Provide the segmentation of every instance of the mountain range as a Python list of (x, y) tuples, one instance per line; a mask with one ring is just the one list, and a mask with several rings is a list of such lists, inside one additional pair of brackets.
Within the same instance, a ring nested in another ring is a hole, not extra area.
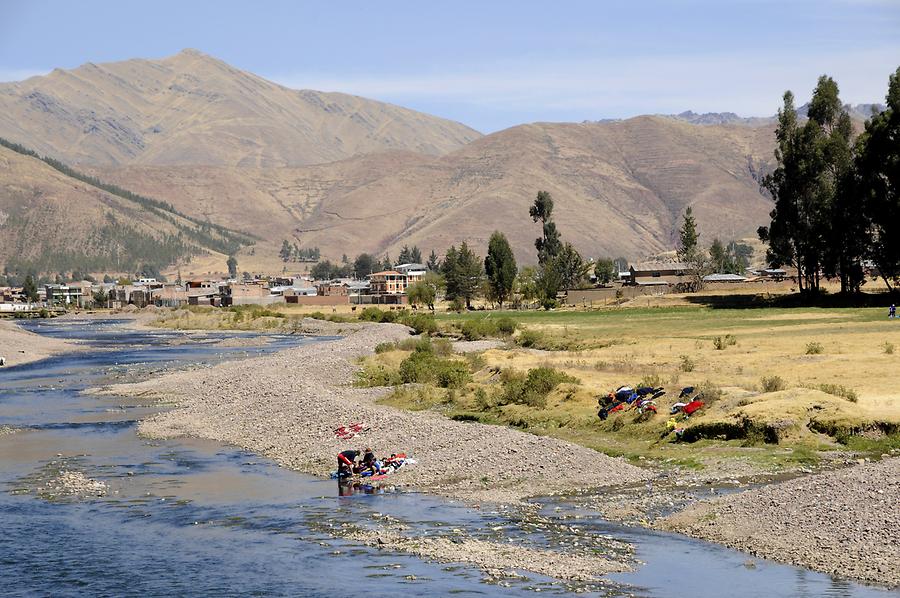
[[(746, 238), (767, 221), (771, 203), (759, 193), (759, 179), (772, 167), (774, 121), (718, 115), (643, 116), (625, 120), (578, 123), (536, 123), (517, 126), (485, 136), (461, 124), (389, 104), (349, 95), (287, 88), (191, 49), (168, 58), (83, 66), (0, 86), (0, 136), (102, 181), (170, 206), (175, 218), (216, 227), (245, 241), (237, 255), (241, 270), (270, 271), (285, 268), (277, 254), (283, 240), (319, 250), (332, 261), (361, 252), (395, 255), (403, 245), (418, 245), (425, 254), (467, 240), (482, 254), (492, 230), (505, 231), (521, 263), (535, 262), (533, 242), (540, 229), (528, 216), (528, 207), (539, 189), (552, 192), (556, 203), (555, 218), (563, 235), (587, 257), (619, 256), (636, 259), (673, 248), (682, 212), (691, 205), (704, 240)], [(142, 231), (172, 231), (167, 219), (132, 204), (118, 205), (97, 188), (66, 176), (35, 158), (1, 150), (0, 261), (29, 254), (31, 264), (43, 263), (61, 244), (49, 241), (62, 234), (79, 247), (91, 246), (85, 237), (110, 214)], [(224, 270), (223, 247), (200, 239), (168, 265), (202, 273)]]

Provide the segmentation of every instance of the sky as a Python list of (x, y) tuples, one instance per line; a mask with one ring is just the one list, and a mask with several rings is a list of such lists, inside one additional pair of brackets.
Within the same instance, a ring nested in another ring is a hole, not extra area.
[(0, 81), (18, 80), (55, 69), (134, 58), (161, 58), (191, 47), (290, 87), (351, 93), (397, 104), (462, 122), (486, 133), (527, 122), (596, 120), (657, 113), (733, 111), (745, 117), (775, 114), (784, 91), (791, 88), (801, 103), (808, 98), (819, 75), (827, 73), (837, 80), (845, 103), (883, 102), (889, 76), (900, 64), (900, 0), (812, 0), (552, 1), (508, 0), (285, 2), (155, 0), (151, 2), (0, 0)]

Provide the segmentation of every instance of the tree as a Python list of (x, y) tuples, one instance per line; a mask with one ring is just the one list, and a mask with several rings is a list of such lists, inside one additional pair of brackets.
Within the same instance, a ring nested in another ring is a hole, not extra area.
[(436, 272), (440, 269), (440, 265), (438, 257), (435, 251), (432, 249), (428, 260), (426, 264), (427, 269), (432, 272)]
[(33, 275), (29, 273), (26, 277), (23, 286), (23, 294), (28, 302), (35, 302), (39, 299), (38, 290)]
[(715, 237), (709, 249), (711, 264), (715, 272), (720, 273), (726, 272), (728, 268), (728, 255), (725, 247), (718, 238)]
[(625, 257), (618, 257), (613, 260), (615, 265), (617, 272), (622, 272), (627, 271), (629, 266), (628, 261)]
[(527, 304), (531, 303), (540, 296), (540, 291), (537, 280), (538, 274), (535, 268), (530, 265), (521, 269), (516, 278), (514, 290), (515, 294), (515, 301), (517, 308), (523, 301)]
[(285, 262), (290, 261), (292, 254), (292, 248), (290, 243), (285, 239), (279, 252), (279, 257)]
[(594, 267), (594, 272), (598, 283), (605, 285), (610, 283), (618, 277), (618, 270), (613, 260), (606, 258), (602, 258), (597, 260)]
[(867, 121), (865, 131), (857, 141), (857, 153), (854, 165), (856, 189), (862, 199), (867, 215), (868, 233), (872, 236), (868, 252), (889, 288), (900, 284), (900, 67), (890, 76), (885, 110)]
[(441, 267), (446, 286), (446, 296), (448, 300), (465, 300), (466, 307), (470, 309), (472, 299), (476, 297), (482, 276), (482, 262), (467, 245), (464, 241), (457, 250), (453, 245), (447, 251)]
[(380, 266), (372, 255), (365, 253), (360, 253), (355, 259), (353, 265), (353, 270), (357, 278), (361, 279), (371, 274)]
[(229, 279), (236, 279), (238, 274), (238, 263), (234, 255), (228, 257), (227, 263), (228, 273)]
[(560, 284), (563, 289), (573, 289), (579, 287), (587, 277), (590, 269), (590, 264), (585, 262), (578, 251), (574, 247), (571, 243), (566, 242), (562, 247), (558, 254), (554, 257), (551, 263), (551, 267), (557, 271)]
[(398, 257), (398, 264), (413, 263), (421, 263), (422, 257), (421, 252), (417, 246), (410, 248), (404, 244)]
[(310, 271), (310, 276), (316, 281), (329, 280), (335, 277), (335, 272), (340, 268), (328, 260), (324, 260), (316, 263)]
[(101, 307), (106, 307), (108, 300), (108, 293), (102, 288), (92, 293), (93, 305)]
[(552, 218), (554, 203), (551, 194), (545, 191), (539, 191), (534, 203), (530, 208), (529, 213), (534, 222), (540, 221), (542, 225), (542, 236), (535, 240), (535, 244), (538, 254), (538, 262), (542, 265), (557, 255), (561, 247), (560, 235)]
[(793, 94), (789, 91), (784, 94), (784, 106), (779, 112), (776, 134), (777, 146), (775, 155), (778, 165), (774, 172), (764, 178), (763, 185), (775, 202), (770, 225), (759, 229), (760, 239), (768, 243), (767, 260), (771, 266), (792, 265), (797, 269), (800, 293), (819, 292), (821, 274), (841, 276), (842, 291), (852, 290), (861, 271), (856, 246), (860, 233), (857, 226), (862, 219), (859, 207), (851, 198), (850, 190), (845, 186), (851, 165), (850, 139), (852, 131), (849, 116), (841, 104), (836, 83), (830, 77), (822, 76), (818, 81), (808, 112), (809, 119), (801, 127), (796, 114)]
[(436, 290), (432, 285), (427, 283), (423, 280), (414, 283), (406, 289), (406, 293), (409, 303), (414, 306), (425, 305), (433, 310), (436, 297)]
[(380, 265), (381, 269), (386, 271), (393, 269), (393, 263), (389, 255), (385, 254)]
[(501, 310), (504, 302), (511, 295), (518, 268), (514, 255), (507, 239), (501, 232), (496, 231), (490, 236), (487, 255), (484, 261), (484, 268), (488, 282), (489, 296), (490, 301), (496, 301)]
[(703, 278), (709, 271), (709, 261), (705, 252), (699, 246), (699, 233), (692, 213), (692, 209), (689, 205), (684, 212), (682, 226), (679, 232), (679, 246), (677, 254), (679, 260), (690, 267), (693, 271), (691, 287), (695, 290), (702, 288)]

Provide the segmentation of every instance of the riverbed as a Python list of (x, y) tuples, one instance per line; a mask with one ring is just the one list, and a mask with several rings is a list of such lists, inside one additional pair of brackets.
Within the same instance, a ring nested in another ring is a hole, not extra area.
[[(252, 453), (211, 441), (187, 439), (149, 440), (136, 435), (137, 421), (167, 407), (128, 397), (80, 394), (86, 388), (144, 379), (173, 370), (205, 368), (225, 360), (244, 359), (302, 344), (330, 342), (328, 338), (230, 333), (188, 333), (130, 329), (124, 320), (31, 320), (29, 330), (56, 338), (82, 341), (83, 350), (0, 371), (0, 428), (15, 431), (0, 435), (0, 592), (4, 595), (212, 595), (371, 596), (471, 594), (493, 596), (582, 593), (599, 596), (886, 596), (887, 592), (789, 566), (775, 564), (703, 541), (606, 522), (582, 505), (582, 497), (535, 500), (537, 508), (528, 510), (500, 505), (476, 507), (422, 493), (360, 487), (342, 497), (335, 482), (290, 471)], [(597, 582), (563, 582), (525, 571), (485, 571), (473, 565), (439, 563), (346, 539), (350, 530), (379, 530), (387, 523), (423, 536), (524, 543), (539, 548), (603, 551), (634, 567), (634, 572), (613, 574)], [(103, 493), (66, 495), (53, 492), (53, 482), (61, 473), (75, 471), (104, 485)]]

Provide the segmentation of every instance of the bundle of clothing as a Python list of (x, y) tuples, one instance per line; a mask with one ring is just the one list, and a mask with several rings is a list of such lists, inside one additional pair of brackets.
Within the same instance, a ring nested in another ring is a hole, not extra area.
[(633, 409), (642, 414), (647, 413), (657, 413), (657, 408), (655, 400), (666, 394), (662, 388), (621, 386), (604, 397), (600, 397), (597, 402), (601, 408), (597, 415), (603, 420), (607, 419), (609, 414), (628, 409)]

